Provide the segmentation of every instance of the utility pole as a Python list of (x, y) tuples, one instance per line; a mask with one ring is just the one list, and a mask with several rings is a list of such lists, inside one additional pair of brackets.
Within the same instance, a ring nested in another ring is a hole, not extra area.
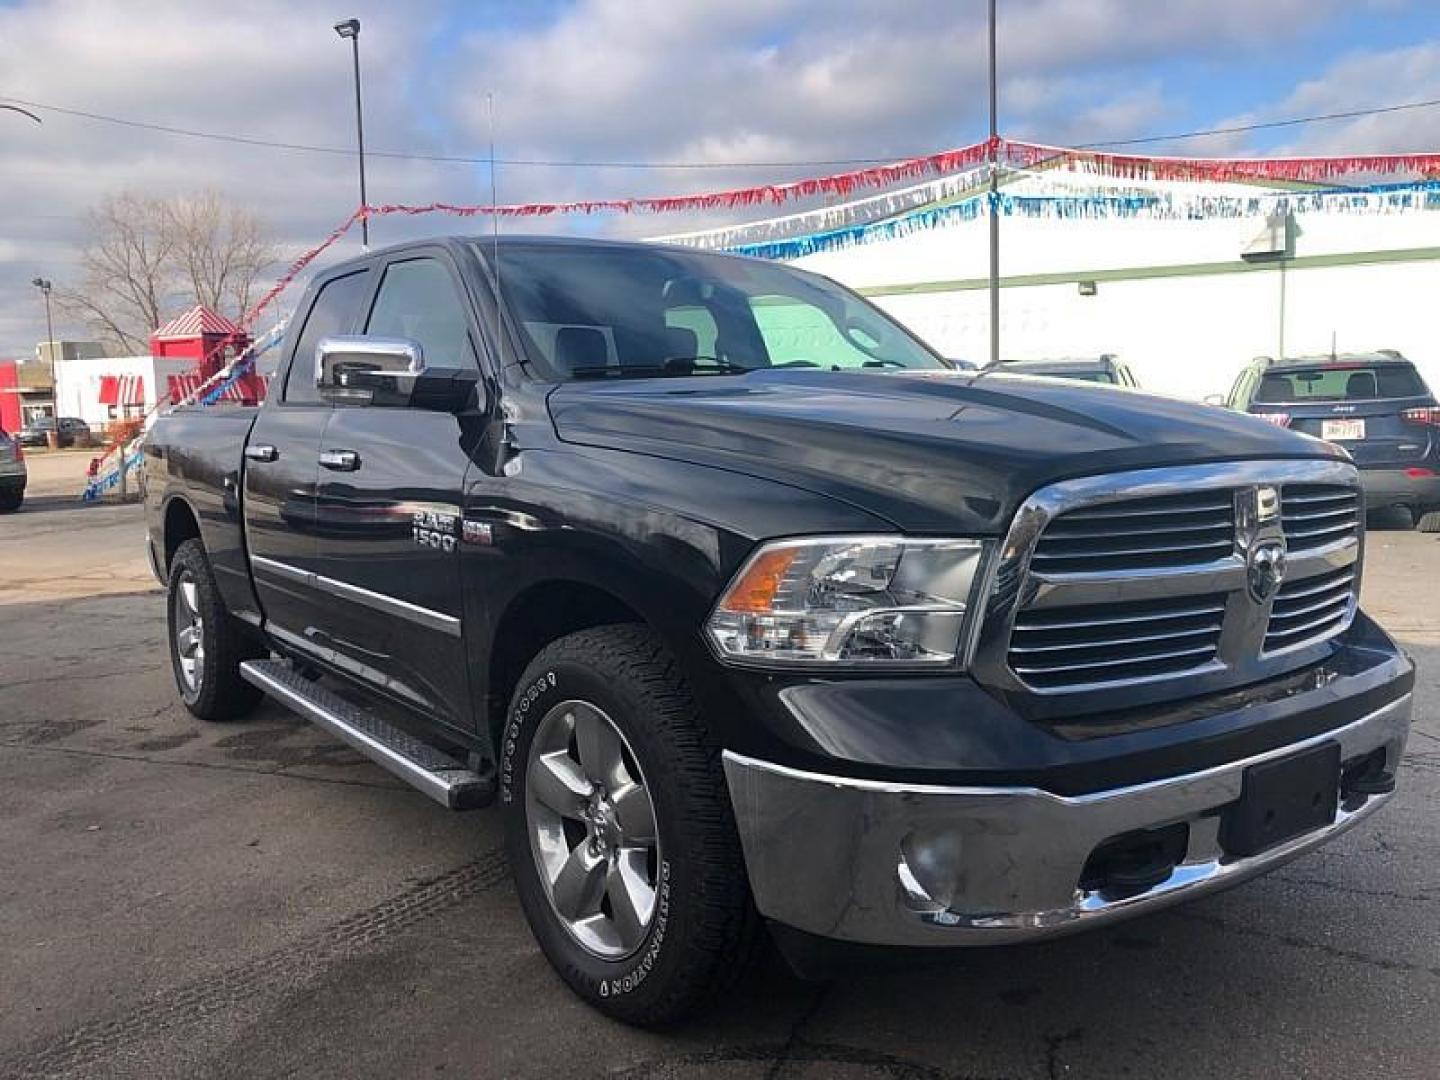
[(990, 348), (989, 367), (999, 366), (1000, 358), (999, 324), (1000, 316), (999, 283), (999, 227), (998, 163), (997, 25), (997, 0), (989, 0), (988, 13), (989, 142), (988, 151), (990, 171), (988, 204), (989, 214), (989, 282)]
[[(342, 39), (349, 39), (352, 44), (355, 108), (356, 112), (360, 202), (362, 210), (368, 207), (366, 188), (362, 101), (358, 41), (361, 22), (355, 17), (335, 24), (334, 29)], [(368, 224), (368, 214), (362, 214), (361, 220), (362, 238), (362, 246), (366, 251), (369, 247)]]

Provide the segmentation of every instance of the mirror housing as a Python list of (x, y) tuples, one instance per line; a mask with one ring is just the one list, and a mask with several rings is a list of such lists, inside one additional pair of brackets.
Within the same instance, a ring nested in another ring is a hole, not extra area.
[(315, 374), (318, 389), (339, 401), (378, 406), (410, 407), (443, 412), (457, 412), (469, 406), (479, 381), (478, 373), (467, 368), (427, 368), (420, 343), (405, 339), (349, 336), (333, 336), (322, 339), (316, 347)]
[(1224, 407), (1226, 403), (1225, 396), (1220, 394), (1208, 394), (1203, 397), (1202, 403), (1211, 406)]
[(327, 336), (317, 344), (315, 355), (315, 378), (317, 387), (323, 392), (359, 388), (363, 386), (353, 378), (364, 373), (365, 390), (387, 387), (396, 392), (408, 392), (417, 377), (425, 371), (423, 351), (419, 343), (405, 339), (350, 336)]

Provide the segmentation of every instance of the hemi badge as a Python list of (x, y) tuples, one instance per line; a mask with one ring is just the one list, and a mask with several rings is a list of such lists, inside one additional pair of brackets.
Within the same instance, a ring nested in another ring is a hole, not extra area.
[(465, 519), (462, 523), (462, 539), (464, 543), (486, 546), (493, 544), (493, 529), (492, 524)]
[(1256, 500), (1257, 522), (1264, 523), (1276, 519), (1280, 513), (1280, 502), (1278, 490), (1274, 486), (1263, 485), (1256, 488)]

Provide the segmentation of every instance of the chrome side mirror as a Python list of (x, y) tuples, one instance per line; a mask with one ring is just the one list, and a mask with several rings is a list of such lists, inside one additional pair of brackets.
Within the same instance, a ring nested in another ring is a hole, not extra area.
[(1204, 396), (1202, 402), (1207, 405), (1221, 407), (1225, 406), (1226, 400), (1224, 396), (1219, 394), (1209, 394)]
[(423, 351), (420, 343), (406, 339), (351, 336), (332, 336), (321, 339), (315, 350), (315, 377), (317, 387), (322, 390), (373, 390), (382, 386), (405, 395), (413, 388), (415, 381), (425, 370)]

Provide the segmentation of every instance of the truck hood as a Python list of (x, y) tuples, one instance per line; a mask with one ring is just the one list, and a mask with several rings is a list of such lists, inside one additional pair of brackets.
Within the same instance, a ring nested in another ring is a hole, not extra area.
[(1057, 480), (1109, 471), (1238, 459), (1322, 457), (1344, 458), (1337, 448), (1237, 412), (1136, 392), (1047, 379), (968, 373), (849, 373), (793, 371), (760, 371), (742, 376), (567, 383), (550, 394), (549, 406), (558, 437), (564, 442), (640, 452), (772, 479), (850, 503), (907, 531), (994, 534), (1004, 530), (1019, 503), (1035, 489)]

